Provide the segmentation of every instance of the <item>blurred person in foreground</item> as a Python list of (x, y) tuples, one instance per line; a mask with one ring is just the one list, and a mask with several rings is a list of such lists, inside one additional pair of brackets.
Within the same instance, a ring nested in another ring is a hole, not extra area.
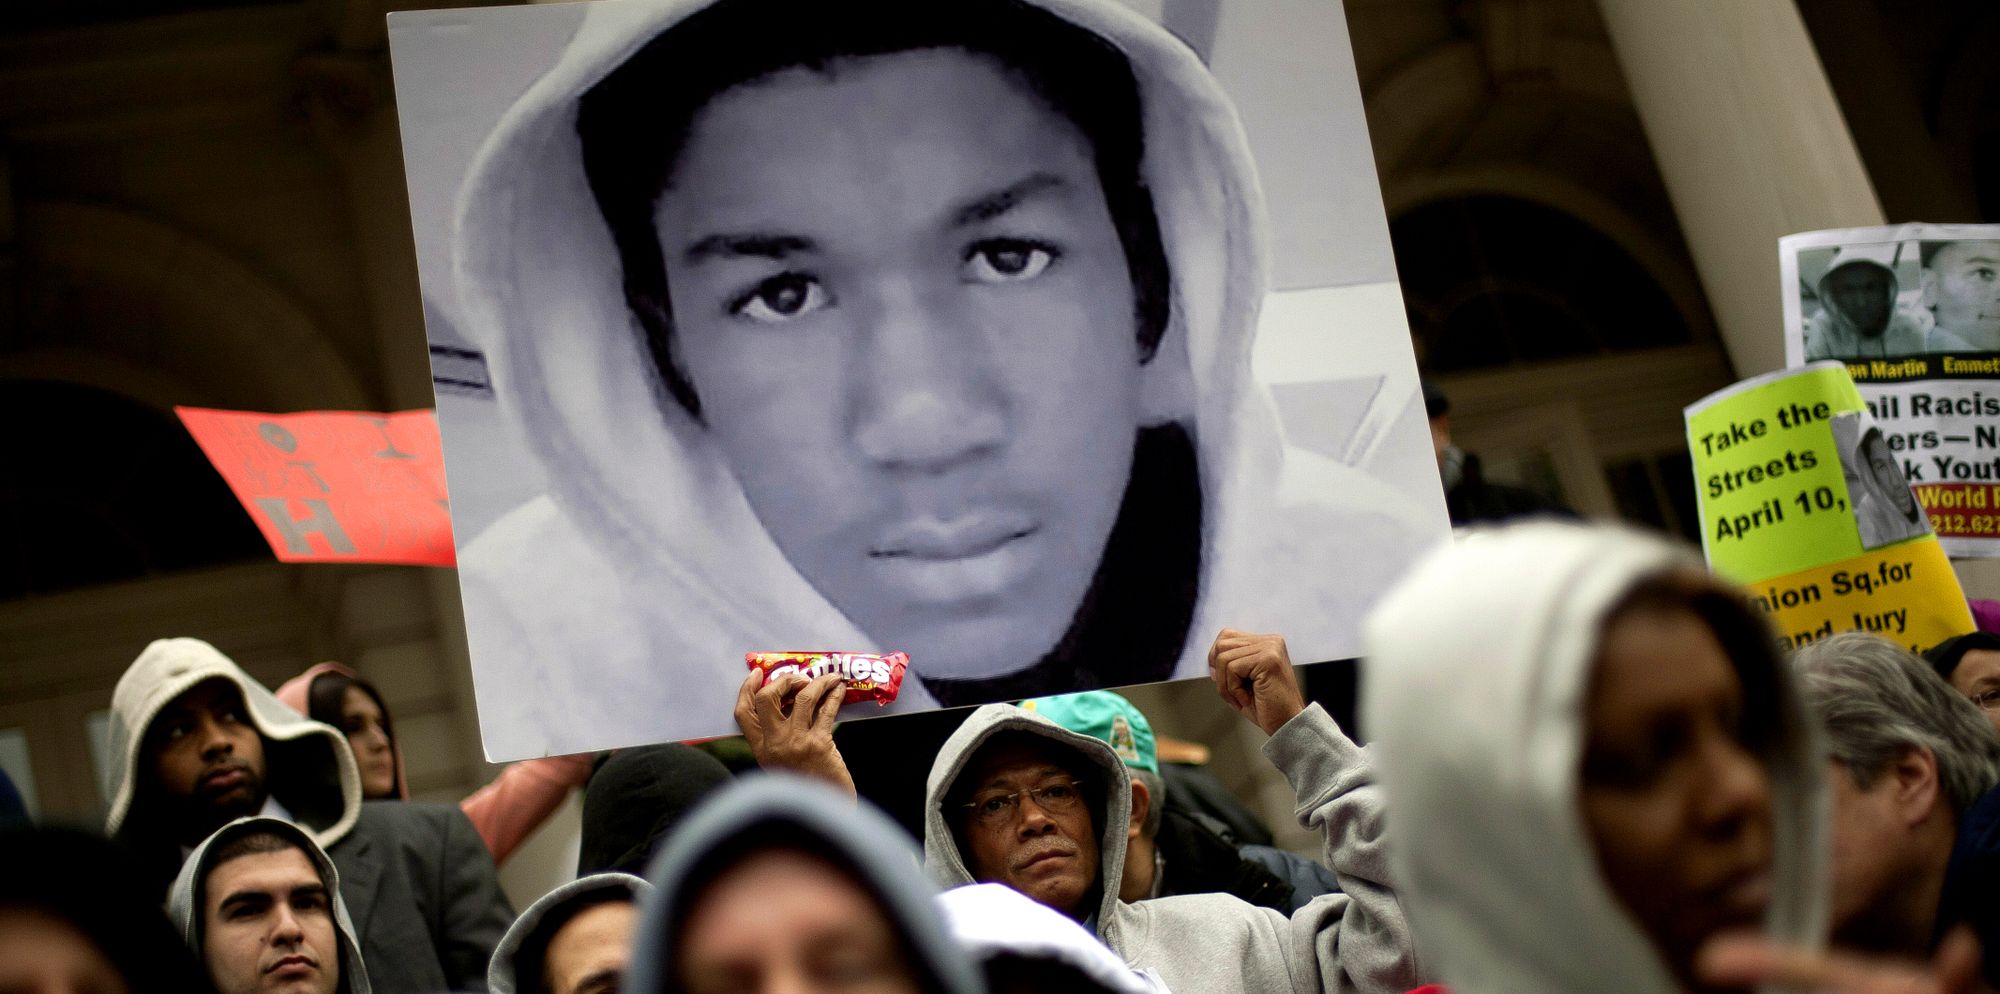
[(1126, 858), (1118, 897), (1128, 902), (1180, 894), (1223, 893), (1288, 914), (1301, 908), (1318, 896), (1339, 891), (1333, 872), (1308, 859), (1269, 846), (1235, 845), (1192, 815), (1171, 805), (1150, 721), (1126, 698), (1108, 690), (1025, 700), (1020, 707), (1042, 715), (1066, 729), (1104, 741), (1125, 765), (1131, 780), (1132, 799)]
[[(1215, 994), (1296, 991), (1401, 994), (1419, 983), (1416, 958), (1380, 845), (1382, 809), (1369, 755), (1351, 742), (1318, 704), (1306, 706), (1281, 637), (1224, 630), (1210, 649), (1211, 675), (1225, 701), (1271, 735), (1263, 750), (1297, 790), (1299, 823), (1324, 835), (1324, 858), (1345, 892), (1317, 899), (1291, 916), (1224, 894), (1189, 894), (1131, 903), (1120, 900), (1131, 820), (1131, 777), (1111, 747), (1014, 705), (987, 705), (975, 710), (945, 744), (933, 764), (926, 791), (925, 863), (933, 878), (946, 888), (975, 883), (1002, 883), (1078, 921), (1133, 967), (1157, 975), (1169, 988)], [(825, 704), (841, 696), (837, 676), (806, 682), (795, 678), (754, 693), (746, 682), (736, 715), (761, 763), (809, 772), (852, 791), (851, 780), (833, 743)]]
[(1834, 801), (1833, 842), (1833, 936), (1840, 946), (1913, 958), (1930, 956), (1951, 927), (1968, 924), (1986, 951), (1985, 977), (1990, 985), (2000, 979), (2000, 891), (2000, 738), (1984, 713), (1916, 656), (1878, 636), (1852, 631), (1807, 644), (1793, 658), (1808, 701), (1827, 731)]
[(194, 849), (171, 887), (167, 911), (189, 946), (201, 959), (220, 994), (372, 994), (354, 930), (339, 892), (338, 874), (330, 860), (305, 831), (288, 822), (270, 818), (242, 818), (223, 827)]
[(1693, 551), (1628, 529), (1541, 523), (1476, 533), (1423, 562), (1384, 599), (1367, 624), (1362, 719), (1381, 751), (1383, 783), (1394, 811), (1388, 843), (1409, 914), (1431, 968), (1454, 994), (1531, 991), (1540, 994), (1676, 994), (1787, 986), (1860, 994), (1969, 992), (1966, 950), (1955, 946), (1932, 965), (1908, 964), (1822, 951), (1828, 908), (1823, 754), (1810, 716), (1766, 624), (1740, 592), (1710, 577)]
[(645, 880), (627, 873), (609, 872), (587, 875), (556, 888), (529, 906), (509, 929), (496, 950), (487, 976), (490, 994), (617, 994), (629, 959), (638, 903), (653, 890)]
[(122, 676), (113, 693), (109, 748), (113, 797), (106, 830), (141, 854), (162, 893), (194, 846), (231, 820), (248, 816), (274, 817), (299, 825), (337, 866), (375, 989), (382, 994), (427, 994), (443, 989), (483, 991), (490, 952), (512, 918), (487, 849), (456, 806), (410, 802), (363, 802), (360, 778), (346, 738), (337, 729), (295, 714), (215, 647), (194, 638), (173, 638), (152, 642)]
[(125, 849), (90, 832), (64, 827), (36, 827), (23, 822), (0, 827), (0, 991), (19, 994), (197, 994), (212, 990), (202, 969), (160, 909), (159, 894), (136, 859)]
[(631, 994), (761, 994), (854, 991), (876, 994), (979, 994), (984, 990), (974, 966), (945, 931), (933, 888), (923, 879), (906, 835), (883, 815), (824, 785), (789, 775), (759, 775), (735, 783), (694, 812), (670, 837), (648, 876), (657, 891), (640, 916), (625, 990)]
[(1977, 631), (1946, 640), (1926, 651), (1923, 657), (1950, 686), (1980, 708), (1988, 722), (2000, 733), (2000, 635), (1985, 631)]
[[(292, 710), (340, 730), (347, 738), (362, 781), (363, 796), (369, 800), (409, 800), (402, 752), (387, 705), (377, 688), (350, 668), (334, 662), (322, 662), (280, 685), (274, 694)], [(588, 755), (553, 756), (507, 764), (496, 778), (458, 803), (488, 848), (496, 865), (501, 863), (561, 805), (573, 788), (582, 787), (591, 775), (592, 757)]]

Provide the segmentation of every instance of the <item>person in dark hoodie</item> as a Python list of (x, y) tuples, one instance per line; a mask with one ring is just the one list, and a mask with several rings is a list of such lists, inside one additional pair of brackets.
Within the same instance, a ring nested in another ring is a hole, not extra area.
[(213, 991), (203, 970), (161, 912), (158, 889), (148, 883), (135, 857), (121, 846), (86, 831), (63, 827), (35, 827), (24, 822), (0, 827), (0, 991), (95, 994), (206, 994)]
[(644, 873), (658, 845), (701, 800), (731, 780), (731, 773), (715, 756), (681, 743), (667, 743), (616, 750), (599, 762), (584, 791), (577, 871), (579, 877), (610, 871), (637, 875)]
[(109, 745), (113, 796), (105, 830), (138, 850), (162, 892), (193, 847), (229, 820), (257, 814), (299, 824), (340, 869), (341, 885), (378, 993), (484, 990), (486, 965), (511, 916), (489, 853), (464, 815), (453, 806), (410, 802), (364, 803), (357, 767), (342, 733), (291, 711), (217, 649), (197, 639), (179, 638), (152, 642), (128, 669), (114, 690)]
[(916, 855), (902, 831), (884, 816), (823, 784), (788, 775), (746, 777), (703, 805), (672, 835), (648, 875), (656, 895), (645, 909), (635, 938), (626, 994), (753, 994), (757, 992), (865, 991), (874, 994), (984, 994), (973, 964), (946, 932), (934, 891), (917, 870)]
[(220, 994), (371, 994), (372, 989), (332, 862), (304, 830), (289, 822), (271, 818), (243, 818), (225, 825), (194, 849), (177, 876), (169, 895), (168, 912), (189, 948), (201, 958)]

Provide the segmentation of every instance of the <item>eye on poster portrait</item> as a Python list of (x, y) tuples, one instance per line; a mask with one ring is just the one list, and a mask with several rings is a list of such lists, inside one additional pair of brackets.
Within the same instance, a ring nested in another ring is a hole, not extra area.
[(1223, 626), (1284, 633), (1296, 659), (1355, 656), (1360, 617), (1409, 562), (1449, 533), (1340, 6), (1078, 0), (915, 0), (849, 5), (800, 0), (621, 0), (609, 3), (391, 14), (392, 54), (476, 689), (487, 755), (501, 760), (735, 732), (730, 713), (749, 650), (907, 651), (908, 676), (894, 705), (850, 707), (842, 719), (1205, 675), (1206, 647)]

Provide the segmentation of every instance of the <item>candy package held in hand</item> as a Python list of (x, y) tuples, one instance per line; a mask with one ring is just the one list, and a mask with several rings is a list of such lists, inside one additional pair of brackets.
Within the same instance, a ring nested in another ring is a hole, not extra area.
[(845, 652), (803, 651), (746, 652), (746, 662), (749, 669), (763, 671), (763, 686), (782, 675), (797, 674), (809, 680), (836, 672), (846, 678), (844, 704), (871, 701), (884, 706), (896, 699), (908, 664), (907, 653), (897, 652), (881, 655)]

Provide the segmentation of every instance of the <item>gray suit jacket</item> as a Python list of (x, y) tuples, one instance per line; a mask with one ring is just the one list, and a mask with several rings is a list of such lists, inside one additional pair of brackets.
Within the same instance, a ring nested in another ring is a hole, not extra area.
[(340, 888), (360, 938), (361, 953), (376, 994), (428, 994), (485, 991), (487, 962), (514, 915), (499, 887), (493, 859), (473, 826), (457, 806), (406, 801), (368, 801), (352, 831), (327, 850), (340, 873)]

